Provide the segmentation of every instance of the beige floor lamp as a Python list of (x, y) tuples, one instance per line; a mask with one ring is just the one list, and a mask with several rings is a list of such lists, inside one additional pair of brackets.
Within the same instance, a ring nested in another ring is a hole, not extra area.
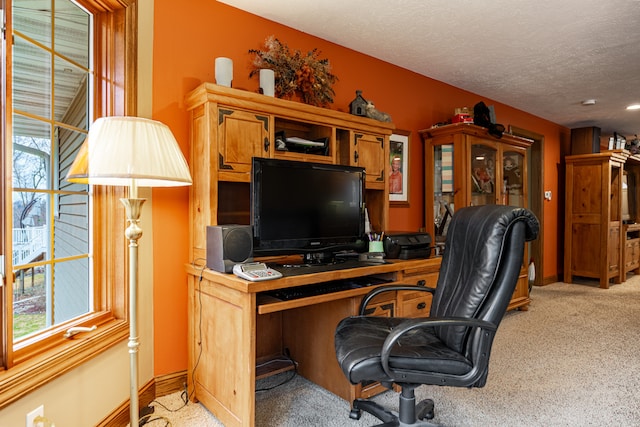
[(162, 187), (191, 185), (192, 181), (187, 163), (169, 127), (160, 122), (143, 118), (114, 116), (97, 119), (91, 126), (87, 137), (67, 175), (67, 181), (96, 185), (129, 186), (129, 196), (120, 200), (125, 206), (128, 225), (124, 233), (129, 242), (129, 339), (128, 346), (130, 357), (130, 426), (135, 427), (139, 424), (138, 385), (138, 353), (139, 341), (137, 328), (138, 258), (138, 240), (142, 235), (142, 230), (138, 224), (144, 199), (138, 198), (137, 187)]

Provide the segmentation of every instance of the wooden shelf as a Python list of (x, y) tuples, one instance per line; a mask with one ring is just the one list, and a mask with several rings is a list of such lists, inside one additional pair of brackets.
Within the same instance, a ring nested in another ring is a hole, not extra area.
[(277, 358), (269, 360), (264, 361), (256, 365), (256, 380), (259, 380), (265, 378), (284, 372), (290, 371), (295, 369), (295, 362), (285, 359), (285, 355), (281, 358)]

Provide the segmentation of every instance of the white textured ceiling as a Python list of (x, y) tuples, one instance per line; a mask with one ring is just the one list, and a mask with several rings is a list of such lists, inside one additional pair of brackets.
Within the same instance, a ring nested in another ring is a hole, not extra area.
[[(640, 102), (640, 0), (341, 0), (218, 0), (237, 8), (383, 60), (404, 68), (511, 106), (568, 127), (599, 126), (604, 135), (616, 132), (629, 136), (640, 133), (640, 111), (625, 111), (627, 105)], [(580, 102), (594, 98), (597, 104), (586, 107)]]

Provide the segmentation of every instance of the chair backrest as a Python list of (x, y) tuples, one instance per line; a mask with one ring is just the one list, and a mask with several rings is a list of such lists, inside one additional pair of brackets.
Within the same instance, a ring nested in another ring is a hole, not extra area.
[[(488, 321), (497, 326), (504, 315), (509, 302), (513, 294), (522, 265), (525, 241), (537, 238), (539, 227), (538, 219), (527, 209), (497, 205), (486, 205), (461, 208), (456, 211), (448, 228), (445, 250), (441, 264), (439, 277), (431, 308), (431, 317), (450, 317), (473, 318)], [(473, 339), (465, 328), (444, 326), (436, 328), (436, 334), (449, 347), (468, 356), (474, 349), (468, 348)]]

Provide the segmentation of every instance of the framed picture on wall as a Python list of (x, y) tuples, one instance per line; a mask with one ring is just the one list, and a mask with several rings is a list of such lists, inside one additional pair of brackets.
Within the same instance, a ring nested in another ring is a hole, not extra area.
[(390, 136), (389, 165), (389, 173), (388, 177), (389, 191), (389, 199), (392, 204), (409, 204), (409, 171), (408, 160), (409, 152), (410, 132), (407, 131), (397, 130)]

